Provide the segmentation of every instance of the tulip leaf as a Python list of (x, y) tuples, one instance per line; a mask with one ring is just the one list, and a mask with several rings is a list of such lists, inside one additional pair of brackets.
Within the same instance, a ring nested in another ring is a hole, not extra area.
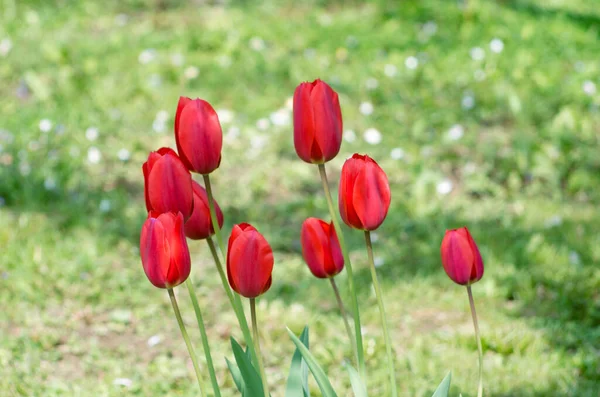
[[(298, 348), (296, 348), (292, 358), (285, 395), (285, 397), (310, 397), (310, 393), (308, 387), (308, 367)], [(303, 330), (300, 336), (301, 342), (309, 349), (309, 330), (307, 325)]]
[(239, 392), (243, 394), (245, 388), (243, 379), (240, 371), (237, 365), (231, 362), (229, 359), (225, 358), (227, 365)]
[(361, 378), (356, 369), (346, 362), (345, 366), (349, 374), (351, 384), (355, 397), (368, 397), (365, 385)]
[(238, 368), (241, 375), (241, 379), (243, 383), (242, 388), (242, 396), (246, 396), (251, 397), (264, 395), (264, 390), (262, 385), (262, 381), (259, 374), (253, 366), (248, 355), (237, 342), (235, 339), (231, 338), (231, 342), (232, 348), (237, 365)]
[(324, 372), (308, 349), (296, 335), (288, 328), (287, 330), (290, 337), (296, 346), (314, 377), (322, 393), (323, 397), (337, 397), (337, 396), (329, 380)]
[(442, 381), (434, 393), (432, 397), (448, 397), (451, 381), (451, 372), (449, 372)]

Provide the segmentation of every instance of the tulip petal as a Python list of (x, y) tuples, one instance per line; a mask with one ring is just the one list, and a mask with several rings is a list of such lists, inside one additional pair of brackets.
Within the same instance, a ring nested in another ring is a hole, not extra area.
[[(207, 192), (202, 186), (192, 179), (194, 203), (194, 208), (191, 216), (185, 224), (185, 234), (188, 238), (196, 240), (205, 239), (215, 233), (211, 218)], [(220, 207), (215, 200), (215, 208), (219, 225), (219, 228), (222, 228), (224, 220), (223, 214)]]
[(366, 161), (357, 176), (354, 186), (352, 201), (357, 215), (365, 230), (375, 230), (382, 224), (387, 214), (391, 200), (391, 194), (387, 177), (385, 173), (373, 160)]
[(311, 92), (313, 88), (313, 83), (302, 83), (296, 89), (294, 93), (293, 102), (294, 141), (294, 146), (299, 157), (306, 162), (312, 163), (315, 156), (319, 156), (318, 159), (322, 158), (321, 150), (315, 142), (315, 123), (313, 110), (311, 102)]
[(159, 288), (165, 288), (166, 275), (170, 264), (169, 251), (168, 246), (165, 246), (165, 230), (161, 222), (154, 218), (148, 218), (142, 228), (140, 239), (140, 253), (144, 270), (147, 277), (152, 284)]
[(193, 193), (191, 181), (191, 175), (176, 155), (166, 154), (154, 162), (147, 179), (148, 201), (153, 209), (162, 213), (173, 211), (181, 212), (186, 219), (191, 215), (193, 208)]
[(327, 253), (326, 252), (326, 246), (328, 238), (320, 224), (318, 219), (314, 218), (309, 218), (302, 224), (301, 239), (302, 252), (304, 259), (314, 276), (321, 278), (327, 278), (328, 274), (325, 269)]
[[(342, 131), (342, 121), (338, 95), (324, 82), (317, 80), (310, 95), (314, 118), (314, 129), (315, 133), (314, 138), (321, 155), (318, 159), (324, 161), (328, 161), (334, 158), (338, 153), (341, 147)], [(313, 157), (313, 161), (317, 159)]]
[(249, 298), (253, 298), (260, 295), (266, 288), (270, 278), (273, 266), (273, 256), (272, 251), (268, 243), (261, 234), (254, 230), (246, 230), (233, 239), (230, 250), (228, 272), (232, 286), (239, 294)]
[(442, 258), (442, 262), (445, 270), (449, 277), (458, 284), (465, 285), (469, 283), (473, 265), (474, 256), (468, 241), (464, 236), (454, 231), (448, 231), (445, 236), (441, 246)]
[(353, 158), (347, 160), (343, 165), (340, 180), (338, 200), (340, 214), (344, 222), (349, 226), (359, 229), (363, 229), (363, 225), (355, 210), (353, 201), (355, 180), (360, 170), (360, 161), (353, 156)]

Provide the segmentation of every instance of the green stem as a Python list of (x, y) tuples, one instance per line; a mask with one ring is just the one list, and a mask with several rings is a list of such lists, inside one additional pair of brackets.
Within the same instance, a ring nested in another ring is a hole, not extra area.
[(381, 289), (378, 280), (377, 273), (375, 267), (371, 239), (369, 230), (364, 232), (369, 264), (374, 287), (379, 308), (386, 346), (386, 350), (388, 361), (388, 367), (391, 385), (392, 396), (397, 397), (397, 388), (396, 381), (394, 360), (391, 342), (389, 334), (387, 322)]
[(233, 293), (231, 290), (215, 245), (210, 236), (206, 240), (208, 244), (219, 274), (224, 290), (225, 290), (238, 321), (244, 337), (246, 344), (250, 349), (252, 360), (257, 366), (258, 362), (258, 359), (245, 315), (238, 295)]
[(482, 381), (483, 375), (483, 361), (482, 346), (475, 305), (472, 293), (471, 286), (467, 284), (467, 289), (469, 300), (472, 317), (477, 341), (478, 348), (479, 362), (479, 374), (478, 391), (477, 396), (482, 397), (483, 393), (483, 385)]
[(194, 308), (200, 332), (204, 351), (207, 362), (210, 377), (214, 393), (214, 397), (220, 397), (221, 395), (213, 363), (207, 334), (201, 311), (195, 291), (192, 283), (189, 277), (187, 278), (186, 285)]
[(192, 345), (181, 316), (181, 314), (172, 288), (169, 288), (168, 291), (172, 306), (180, 329), (183, 338), (187, 347), (190, 356), (192, 360), (198, 383), (201, 393), (201, 397), (206, 395), (198, 362), (196, 354)]
[(319, 164), (318, 167), (329, 210), (342, 251), (348, 275), (349, 290), (351, 297), (351, 305), (353, 314), (355, 333), (355, 348), (357, 365), (358, 365), (362, 380), (366, 383), (366, 371), (365, 367), (363, 343), (357, 295), (355, 289), (352, 267), (348, 251), (345, 244), (344, 235), (338, 220), (338, 213), (334, 207), (330, 191), (326, 171), (324, 164)]
[(262, 355), (260, 348), (260, 344), (258, 328), (257, 323), (256, 309), (255, 298), (250, 298), (251, 315), (252, 323), (253, 335), (258, 357), (258, 361), (262, 382), (265, 397), (269, 397), (268, 386)]
[(333, 277), (330, 277), (329, 280), (331, 284), (335, 294), (336, 298), (341, 314), (349, 339), (353, 352), (356, 358), (356, 347), (354, 341), (354, 337), (351, 330), (347, 317), (345, 308), (335, 281)]

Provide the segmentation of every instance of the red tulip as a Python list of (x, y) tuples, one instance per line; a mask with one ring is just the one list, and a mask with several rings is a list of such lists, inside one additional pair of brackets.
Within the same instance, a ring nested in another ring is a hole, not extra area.
[(341, 272), (344, 266), (344, 260), (338, 239), (334, 228), (333, 223), (329, 224), (317, 218), (307, 218), (302, 225), (301, 236), (302, 254), (309, 268), (313, 275), (319, 278), (325, 278), (332, 277)]
[(477, 246), (466, 227), (463, 227), (458, 229), (448, 230), (446, 232), (441, 245), (441, 256), (444, 269), (448, 276), (456, 283), (462, 285), (468, 285), (478, 281), (482, 278), (484, 271), (483, 261)]
[(180, 156), (183, 162), (190, 171), (202, 174), (208, 174), (218, 168), (221, 160), (222, 138), (222, 131), (217, 114), (211, 105), (206, 101), (199, 99), (191, 100), (190, 98), (180, 97), (176, 112), (174, 128), (177, 148)]
[(271, 287), (271, 275), (274, 261), (271, 247), (264, 237), (252, 226), (246, 223), (242, 223), (234, 226), (229, 239), (227, 257), (227, 270), (229, 282), (233, 290), (245, 297), (250, 298), (254, 298), (266, 292)]
[(144, 189), (147, 210), (160, 213), (171, 212), (181, 212), (185, 220), (191, 216), (193, 208), (193, 199), (192, 180), (191, 175), (175, 152), (169, 148), (162, 148), (155, 152), (151, 152), (147, 160), (143, 165), (143, 171), (145, 184)]
[[(194, 208), (191, 216), (185, 224), (185, 234), (188, 238), (196, 240), (206, 239), (207, 238), (215, 233), (210, 214), (208, 196), (206, 190), (199, 184), (196, 181), (192, 180), (194, 203)], [(223, 214), (219, 206), (215, 200), (215, 206), (219, 227), (222, 228), (223, 224)]]
[(293, 102), (294, 130), (294, 143), (297, 154), (304, 162), (322, 164), (332, 159), (338, 154), (341, 145), (343, 124), (338, 95), (331, 87), (321, 80), (316, 80), (311, 83), (301, 83), (295, 90)]
[(151, 283), (158, 288), (172, 288), (184, 282), (190, 274), (191, 262), (183, 227), (184, 222), (182, 214), (170, 212), (159, 214), (152, 211), (142, 227), (140, 242), (140, 253), (144, 270)]
[(339, 208), (343, 221), (349, 226), (357, 229), (370, 231), (378, 228), (386, 217), (391, 201), (391, 193), (386, 174), (376, 162), (367, 155), (354, 154), (350, 159), (346, 160), (342, 169), (339, 190)]

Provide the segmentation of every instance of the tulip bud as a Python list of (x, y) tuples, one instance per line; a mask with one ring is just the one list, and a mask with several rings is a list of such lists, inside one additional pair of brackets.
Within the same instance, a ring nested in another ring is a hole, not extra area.
[(222, 139), (222, 131), (217, 114), (211, 105), (206, 101), (199, 99), (191, 100), (190, 98), (180, 97), (176, 113), (174, 129), (177, 148), (182, 161), (190, 171), (207, 175), (219, 167), (221, 159)]
[(322, 164), (332, 159), (338, 154), (341, 145), (343, 124), (338, 95), (331, 87), (321, 80), (316, 80), (311, 83), (301, 83), (295, 90), (293, 101), (294, 143), (297, 154), (304, 162)]
[(227, 263), (227, 272), (230, 285), (234, 291), (243, 296), (249, 298), (254, 298), (266, 292), (271, 287), (271, 275), (274, 261), (271, 247), (264, 237), (252, 226), (246, 223), (242, 223), (234, 226), (228, 242)]
[(143, 172), (145, 184), (144, 189), (146, 205), (148, 211), (155, 211), (159, 213), (172, 212), (181, 212), (184, 218), (187, 219), (191, 216), (193, 208), (193, 199), (192, 180), (191, 175), (175, 152), (169, 148), (162, 148), (155, 152), (150, 153), (148, 159), (143, 165)]
[(327, 278), (332, 277), (341, 272), (344, 266), (344, 260), (340, 246), (333, 223), (329, 224), (317, 218), (307, 218), (302, 225), (301, 235), (302, 255), (313, 275), (319, 278)]
[(184, 222), (182, 214), (170, 212), (159, 214), (152, 211), (142, 227), (140, 242), (140, 253), (145, 274), (153, 285), (159, 288), (172, 288), (182, 283), (188, 278), (191, 268), (191, 261), (183, 227)]
[(386, 174), (374, 160), (367, 155), (354, 154), (350, 159), (346, 160), (342, 168), (339, 190), (339, 208), (342, 219), (349, 226), (361, 230), (371, 231), (377, 229), (383, 222), (387, 214), (391, 200), (391, 192)]
[[(206, 239), (207, 238), (215, 233), (210, 214), (208, 196), (206, 190), (199, 184), (196, 181), (192, 180), (193, 191), (194, 207), (192, 215), (185, 223), (185, 234), (188, 238), (196, 240)], [(219, 206), (215, 200), (215, 208), (220, 229), (223, 225), (223, 214)]]
[(477, 246), (466, 227), (463, 227), (458, 229), (448, 230), (446, 232), (441, 245), (441, 258), (444, 269), (448, 276), (456, 283), (462, 285), (469, 285), (480, 280), (482, 278), (484, 271), (483, 261)]

